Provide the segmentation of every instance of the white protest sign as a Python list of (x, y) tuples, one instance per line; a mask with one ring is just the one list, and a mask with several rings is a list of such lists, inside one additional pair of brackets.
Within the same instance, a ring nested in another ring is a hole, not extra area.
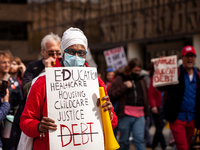
[(154, 63), (154, 70), (155, 70), (153, 78), (153, 86), (155, 87), (169, 85), (176, 84), (180, 83), (178, 82), (178, 78), (177, 61), (177, 56), (175, 55), (173, 56), (171, 56), (159, 58), (154, 59), (150, 60)]
[(126, 56), (124, 50), (124, 48), (122, 47), (118, 47), (116, 48), (104, 51), (104, 54), (106, 62), (108, 68), (113, 68), (115, 70), (121, 68), (122, 68), (127, 65), (127, 61)]
[(88, 67), (57, 67), (53, 68), (46, 68), (46, 84), (47, 98), (48, 116), (54, 120), (57, 125), (57, 131), (49, 131), (49, 136), (50, 150), (86, 150), (91, 149), (100, 150), (104, 150), (104, 140), (102, 123), (101, 116), (101, 111), (100, 107), (97, 107), (96, 103), (99, 96), (99, 86), (98, 81), (97, 72), (96, 68)]

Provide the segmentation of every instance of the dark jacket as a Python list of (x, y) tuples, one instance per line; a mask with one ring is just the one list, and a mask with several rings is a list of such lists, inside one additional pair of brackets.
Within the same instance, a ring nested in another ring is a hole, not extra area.
[[(114, 80), (109, 90), (109, 96), (112, 102), (119, 101), (118, 110), (117, 115), (120, 116), (124, 116), (124, 106), (125, 108), (129, 88), (122, 82), (129, 80), (131, 81), (128, 77), (123, 74), (119, 74)], [(148, 115), (148, 96), (147, 86), (145, 81), (141, 76), (140, 79), (137, 81), (140, 82), (142, 89), (143, 97), (143, 101), (144, 107), (145, 119)], [(137, 107), (137, 104), (136, 105)]]
[(11, 131), (10, 137), (8, 141), (9, 144), (7, 144), (6, 149), (7, 150), (16, 150), (18, 145), (21, 134), (21, 130), (19, 126), (20, 119), (22, 112), (23, 112), (26, 101), (26, 97), (28, 93), (30, 87), (33, 79), (39, 75), (44, 69), (45, 68), (43, 63), (41, 58), (41, 60), (34, 61), (29, 63), (23, 77), (23, 82), (22, 80), (23, 88), (23, 92), (25, 97), (18, 109), (16, 114), (14, 120)]
[[(184, 71), (182, 66), (180, 66), (179, 70), (179, 74), (178, 81), (179, 79), (179, 84), (167, 86), (159, 87), (157, 88), (161, 91), (167, 91), (164, 93), (167, 93), (166, 98), (164, 105), (164, 118), (170, 122), (174, 122), (176, 120), (181, 108), (183, 98), (185, 87)], [(195, 113), (195, 124), (196, 128), (200, 129), (200, 92), (200, 81), (199, 74), (198, 72), (197, 79), (197, 87), (196, 96)]]
[(9, 114), (14, 115), (20, 104), (23, 100), (22, 91), (21, 93), (20, 85), (17, 79), (13, 77), (10, 76), (8, 80), (9, 82), (9, 87), (8, 85), (9, 92), (9, 96), (10, 110)]
[(43, 59), (35, 61), (29, 63), (27, 66), (26, 70), (23, 76), (23, 80), (22, 82), (23, 88), (25, 84), (31, 81), (36, 77), (43, 71), (45, 67), (42, 61)]
[[(10, 109), (10, 104), (8, 102), (4, 102), (0, 104), (0, 122), (2, 122), (6, 117), (6, 116), (8, 113)], [(2, 143), (0, 139), (0, 147), (2, 147)], [(0, 128), (1, 130), (2, 123), (0, 123)], [(1, 96), (0, 98), (1, 100)]]

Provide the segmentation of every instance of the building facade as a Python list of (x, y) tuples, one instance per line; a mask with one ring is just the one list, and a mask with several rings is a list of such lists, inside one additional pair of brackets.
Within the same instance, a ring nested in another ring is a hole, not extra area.
[(30, 61), (32, 55), (35, 59), (38, 55), (37, 53), (31, 53), (29, 45), (28, 36), (28, 28), (32, 21), (29, 17), (28, 13), (28, 9), (26, 0), (0, 0), (0, 46), (0, 50), (9, 50), (11, 51), (13, 55), (20, 57), (25, 63)]
[[(162, 56), (177, 55), (179, 60), (181, 57), (181, 50), (184, 45), (193, 45), (197, 52), (197, 57), (196, 66), (200, 68), (200, 27), (199, 29), (200, 21), (200, 0), (28, 0), (26, 6), (28, 11), (27, 16), (18, 17), (21, 19), (27, 18), (25, 22), (27, 23), (27, 53), (34, 54), (40, 53), (40, 41), (45, 35), (51, 32), (55, 33), (61, 36), (66, 29), (72, 26), (81, 28), (88, 38), (89, 43), (89, 47), (98, 66), (98, 71), (102, 73), (105, 71), (106, 67), (103, 51), (120, 46), (124, 47), (128, 59), (136, 57), (140, 59), (145, 67), (149, 64), (151, 59), (157, 57)], [(38, 54), (31, 57), (32, 60), (37, 59)], [(8, 4), (0, 4), (4, 6)], [(24, 15), (26, 13), (20, 13)]]

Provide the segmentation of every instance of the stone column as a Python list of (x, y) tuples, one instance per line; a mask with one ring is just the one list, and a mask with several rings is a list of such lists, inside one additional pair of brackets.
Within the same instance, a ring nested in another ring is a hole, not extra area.
[(200, 68), (200, 34), (196, 35), (194, 35), (193, 38), (193, 46), (195, 49), (197, 55), (196, 60), (196, 65), (195, 66), (199, 68)]

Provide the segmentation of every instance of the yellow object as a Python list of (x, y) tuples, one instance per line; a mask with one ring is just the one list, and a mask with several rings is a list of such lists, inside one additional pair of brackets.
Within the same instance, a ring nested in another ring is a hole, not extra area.
[(168, 121), (167, 124), (166, 123), (165, 128), (170, 129), (170, 126)]
[[(113, 130), (110, 119), (109, 113), (108, 111), (104, 112), (102, 107), (101, 111), (102, 115), (102, 119), (104, 134), (104, 144), (105, 150), (115, 150), (119, 148), (120, 147), (114, 135)], [(106, 101), (107, 100), (103, 101), (101, 99), (105, 96), (105, 92), (103, 87), (99, 87), (100, 98), (100, 105), (102, 106)]]

